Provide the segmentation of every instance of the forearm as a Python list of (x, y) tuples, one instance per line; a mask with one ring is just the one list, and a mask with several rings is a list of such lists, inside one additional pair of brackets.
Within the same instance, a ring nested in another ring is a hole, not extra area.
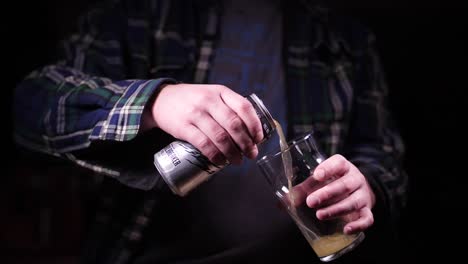
[(90, 76), (69, 68), (58, 66), (50, 66), (32, 74), (19, 84), (15, 91), (14, 113), (15, 117), (14, 133), (16, 142), (27, 148), (65, 158), (90, 169), (116, 177), (120, 174), (119, 168), (112, 168), (106, 165), (102, 166), (97, 162), (82, 159), (74, 152), (89, 148), (92, 142), (122, 142), (134, 139), (140, 131), (140, 122), (145, 106), (162, 84), (172, 82), (171, 79), (110, 81), (110, 79)]
[(403, 161), (405, 150), (404, 145), (388, 104), (389, 92), (384, 73), (376, 47), (374, 36), (369, 32), (362, 45), (364, 49), (356, 59), (357, 63), (353, 75), (352, 83), (355, 88), (353, 103), (353, 108), (350, 119), (350, 124), (345, 151), (348, 159), (356, 165), (367, 179), (375, 193), (377, 200), (376, 207), (384, 209), (392, 218), (398, 218), (406, 202), (407, 190), (407, 176), (404, 170)]
[(15, 91), (15, 135), (24, 136), (26, 140), (43, 149), (56, 153), (64, 153), (68, 151), (84, 148), (93, 140), (106, 140), (125, 141), (134, 138), (138, 133), (140, 122), (144, 107), (148, 101), (162, 84), (171, 81), (170, 79), (112, 81), (106, 78), (92, 77), (64, 67), (50, 66), (37, 73), (35, 73), (20, 83)]

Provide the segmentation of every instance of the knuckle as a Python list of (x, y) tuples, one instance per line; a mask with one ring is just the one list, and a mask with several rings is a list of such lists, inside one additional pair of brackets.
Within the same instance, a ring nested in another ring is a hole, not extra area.
[(233, 131), (240, 131), (242, 128), (242, 124), (243, 124), (241, 120), (238, 116), (235, 116), (231, 117), (228, 123), (228, 129), (229, 129)]
[(204, 153), (208, 153), (213, 150), (212, 149), (210, 140), (208, 138), (204, 137), (205, 138), (198, 139), (196, 142), (196, 148), (202, 152)]
[(207, 93), (203, 94), (198, 102), (200, 108), (205, 107), (206, 107), (206, 105), (214, 103), (214, 99), (215, 100), (211, 94)]
[(196, 104), (192, 104), (194, 105), (189, 106), (187, 110), (189, 114), (188, 116), (195, 120), (195, 119), (199, 118), (204, 114), (204, 110), (202, 109), (200, 105)]
[(248, 113), (253, 107), (251, 103), (246, 99), (245, 99), (241, 101), (239, 105), (239, 108), (242, 113)]
[(342, 167), (346, 167), (348, 163), (347, 164), (347, 159), (343, 156), (339, 154), (336, 154), (336, 162), (338, 166)]
[(207, 159), (208, 158), (211, 162), (212, 161), (218, 160), (221, 154), (219, 150), (216, 148), (207, 148), (203, 153)]
[(225, 90), (228, 90), (229, 88), (227, 86), (218, 84), (217, 84), (213, 85), (213, 87), (214, 89), (219, 91), (222, 92)]
[(205, 155), (209, 160), (213, 162), (214, 161), (218, 160), (220, 156), (220, 155), (219, 151), (215, 150), (217, 151), (213, 151), (209, 152)]
[(335, 154), (334, 156), (335, 160), (337, 160), (339, 162), (346, 160), (343, 155), (339, 154)]
[(264, 134), (263, 131), (261, 124), (259, 122), (259, 125), (255, 126), (253, 129), (253, 135), (261, 134), (263, 139), (265, 137), (268, 136)]
[(358, 180), (352, 177), (347, 177), (347, 178), (342, 180), (344, 188), (345, 191), (349, 193), (353, 192), (356, 188), (354, 187), (357, 186), (358, 182)]
[(224, 144), (228, 142), (230, 137), (228, 133), (225, 131), (220, 131), (215, 134), (215, 141), (219, 143)]
[(328, 187), (324, 187), (321, 194), (320, 193), (321, 199), (319, 200), (323, 201), (327, 201), (326, 200), (330, 199), (331, 196), (331, 192)]
[(339, 178), (339, 182), (340, 182), (342, 186), (343, 192), (350, 193), (353, 191), (352, 185), (351, 184), (349, 180), (345, 180), (341, 178), (340, 180)]
[(360, 199), (356, 198), (353, 200), (352, 207), (354, 210), (358, 210), (362, 208), (362, 202), (361, 204)]

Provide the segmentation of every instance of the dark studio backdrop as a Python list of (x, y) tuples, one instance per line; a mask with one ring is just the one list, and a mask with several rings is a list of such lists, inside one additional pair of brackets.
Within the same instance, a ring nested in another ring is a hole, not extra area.
[[(466, 64), (468, 41), (464, 40), (468, 32), (468, 13), (461, 0), (416, 0), (412, 1), (396, 0), (371, 1), (367, 0), (345, 1), (331, 1), (338, 11), (362, 21), (374, 30), (390, 88), (390, 104), (402, 133), (407, 149), (405, 163), (410, 179), (408, 207), (404, 214), (401, 229), (401, 247), (408, 263), (424, 260), (444, 260), (444, 264), (463, 258), (466, 230), (464, 216), (468, 208), (465, 189), (466, 165), (464, 120), (467, 120), (464, 110), (468, 104), (466, 77), (468, 73)], [(12, 89), (22, 77), (36, 67), (50, 60), (54, 46), (72, 27), (78, 14), (95, 0), (67, 1), (45, 0), (16, 3), (12, 1), (11, 18), (2, 17), (2, 50), (4, 54), (2, 81), (4, 96), (3, 111), (6, 141), (2, 143), (6, 163), (0, 187), (0, 256), (16, 255), (25, 263), (63, 263), (78, 252), (83, 233), (88, 193), (92, 191), (86, 182), (77, 179), (80, 172), (75, 169), (71, 171), (59, 163), (39, 161), (24, 157), (15, 151), (11, 137), (11, 119)], [(39, 261), (48, 256), (53, 256), (54, 261)]]

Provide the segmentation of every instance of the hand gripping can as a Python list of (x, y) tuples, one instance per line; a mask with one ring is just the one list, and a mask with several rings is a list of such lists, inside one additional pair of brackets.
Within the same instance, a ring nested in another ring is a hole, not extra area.
[[(176, 140), (158, 152), (154, 156), (154, 164), (161, 176), (172, 191), (174, 193), (180, 196), (186, 196), (190, 191), (194, 189), (228, 164), (220, 166), (214, 164), (197, 149), (189, 143), (184, 141)], [(263, 142), (271, 136), (275, 128), (274, 120), (271, 115), (257, 95), (253, 94), (246, 97), (253, 105), (261, 122), (264, 136)]]

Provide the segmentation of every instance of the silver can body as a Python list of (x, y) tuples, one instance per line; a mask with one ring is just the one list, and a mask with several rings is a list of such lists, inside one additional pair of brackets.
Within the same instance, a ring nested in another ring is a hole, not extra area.
[[(178, 140), (173, 142), (158, 152), (154, 156), (154, 163), (161, 176), (172, 191), (174, 193), (180, 196), (184, 196), (199, 185), (210, 178), (214, 174), (227, 165), (219, 166), (215, 165), (198, 150), (194, 146), (187, 142)], [(255, 94), (251, 94), (247, 98), (253, 105), (258, 117), (261, 120), (264, 137), (263, 141), (269, 138), (275, 129), (274, 121), (271, 115), (262, 102)]]
[(210, 161), (198, 150), (192, 145), (183, 141), (174, 141), (154, 155), (154, 164), (162, 177), (166, 183), (174, 193), (180, 196), (184, 196), (203, 182), (207, 180), (224, 166), (217, 166)]

